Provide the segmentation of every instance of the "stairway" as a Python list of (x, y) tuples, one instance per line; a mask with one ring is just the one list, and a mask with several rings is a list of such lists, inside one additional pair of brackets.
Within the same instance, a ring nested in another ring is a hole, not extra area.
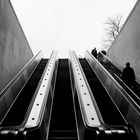
[(56, 84), (55, 88), (53, 105), (52, 110), (50, 125), (49, 133), (48, 138), (50, 140), (58, 139), (65, 140), (76, 140), (78, 139), (77, 136), (76, 122), (75, 118), (73, 102), (72, 96), (72, 92), (71, 87), (69, 70), (68, 63), (68, 59), (59, 59), (57, 76), (56, 80)]

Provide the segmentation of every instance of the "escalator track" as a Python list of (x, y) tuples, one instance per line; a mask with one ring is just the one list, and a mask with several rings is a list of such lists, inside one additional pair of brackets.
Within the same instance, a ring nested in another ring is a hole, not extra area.
[(50, 123), (49, 133), (48, 138), (49, 140), (54, 139), (65, 139), (76, 140), (78, 139), (77, 136), (76, 122), (75, 118), (73, 102), (72, 96), (72, 92), (70, 80), (70, 76), (68, 64), (68, 59), (59, 59), (58, 65), (58, 69), (57, 73), (55, 89), (54, 94), (54, 98), (53, 102), (51, 118)]

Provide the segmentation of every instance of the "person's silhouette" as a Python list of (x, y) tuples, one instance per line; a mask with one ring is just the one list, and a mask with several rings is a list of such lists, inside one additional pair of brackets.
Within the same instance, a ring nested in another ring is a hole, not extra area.
[(92, 55), (96, 58), (97, 58), (97, 51), (95, 47), (91, 52)]
[(130, 63), (128, 62), (127, 61), (126, 66), (123, 70), (122, 77), (123, 82), (125, 82), (130, 88), (134, 85), (135, 81), (135, 75), (134, 71), (132, 67), (130, 67)]

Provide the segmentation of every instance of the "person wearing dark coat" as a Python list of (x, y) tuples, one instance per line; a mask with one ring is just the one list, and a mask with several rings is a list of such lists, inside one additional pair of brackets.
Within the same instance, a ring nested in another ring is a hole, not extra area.
[(97, 58), (97, 51), (95, 47), (91, 52), (92, 55), (96, 58)]
[(132, 67), (130, 67), (130, 63), (128, 62), (127, 61), (126, 66), (123, 70), (122, 77), (123, 82), (127, 84), (130, 88), (134, 85), (135, 81), (135, 75), (134, 71)]

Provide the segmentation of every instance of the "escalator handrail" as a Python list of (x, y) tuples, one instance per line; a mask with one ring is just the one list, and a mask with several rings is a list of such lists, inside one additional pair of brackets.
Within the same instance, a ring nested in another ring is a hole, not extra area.
[(75, 85), (76, 83), (77, 92), (80, 104), (81, 111), (84, 124), (86, 125), (84, 126), (93, 127), (101, 127), (100, 118), (99, 120), (99, 115), (101, 116), (98, 111), (98, 113), (97, 114), (97, 109), (98, 109), (94, 98), (92, 97), (90, 96), (92, 96), (91, 91), (88, 85), (85, 77), (79, 62), (74, 51), (71, 51), (69, 52), (70, 56), (70, 60), (73, 73), (74, 77)]
[(13, 86), (16, 81), (23, 73), (27, 68), (28, 70), (28, 68), (35, 60), (37, 63), (37, 65), (43, 56), (42, 51), (39, 51), (35, 56), (31, 58), (27, 64), (17, 73), (19, 74), (16, 74), (16, 75), (8, 84), (0, 93), (0, 98)]
[(48, 63), (45, 69), (39, 85), (36, 91), (37, 91), (36, 97), (33, 104), (28, 117), (25, 124), (24, 128), (29, 129), (34, 128), (39, 126), (39, 125), (42, 121), (42, 120), (44, 113), (45, 107), (45, 103), (46, 103), (50, 88), (51, 84), (52, 77), (54, 72), (57, 59), (57, 51), (53, 51), (51, 55)]
[[(121, 85), (122, 85), (124, 90), (126, 90), (126, 93), (128, 90), (129, 94), (130, 92), (132, 96), (136, 98), (134, 99), (137, 103), (139, 105), (140, 104), (140, 100), (139, 96), (135, 95), (137, 94), (133, 92), (122, 80), (118, 75), (114, 73), (114, 75), (118, 80)], [(119, 67), (118, 64), (117, 64), (109, 58), (103, 54), (101, 52), (101, 55), (107, 59), (115, 68), (116, 66), (118, 70), (119, 68), (119, 70), (122, 74), (122, 68)], [(138, 81), (137, 80), (137, 82), (138, 82)], [(131, 97), (131, 96), (130, 95), (130, 97)], [(133, 100), (133, 99), (132, 98), (132, 100)]]
[[(102, 56), (103, 57), (108, 61), (116, 68), (122, 73), (123, 69), (121, 66), (120, 66), (115, 62), (108, 57), (106, 56), (101, 52), (99, 52)], [(135, 73), (136, 78), (136, 82), (139, 84), (140, 84), (140, 76), (139, 75)]]
[(120, 72), (122, 72), (123, 68), (120, 66), (115, 62), (105, 55), (101, 52), (99, 52), (99, 56), (100, 55), (107, 60), (115, 67), (118, 69), (119, 69)]
[[(122, 87), (126, 88), (127, 91), (125, 91), (127, 92), (128, 91), (129, 93), (130, 91), (131, 95), (134, 95), (132, 96), (136, 99), (134, 99), (138, 104), (139, 106), (140, 104), (140, 97), (135, 94), (122, 80), (117, 74), (114, 74), (117, 79), (118, 79), (122, 86)], [(125, 89), (124, 88), (124, 90), (125, 90)]]
[[(123, 88), (112, 76), (98, 61), (98, 60), (93, 57), (87, 50), (85, 53), (85, 56), (88, 62), (90, 61), (88, 61), (90, 57), (91, 61), (95, 62), (98, 66), (99, 67), (101, 68), (103, 73), (107, 75), (107, 76), (112, 82), (120, 92), (126, 99), (133, 107), (140, 115), (140, 107), (131, 97), (130, 95), (129, 97), (129, 95)], [(91, 65), (90, 62), (89, 64)], [(92, 66), (91, 67), (92, 69)]]

